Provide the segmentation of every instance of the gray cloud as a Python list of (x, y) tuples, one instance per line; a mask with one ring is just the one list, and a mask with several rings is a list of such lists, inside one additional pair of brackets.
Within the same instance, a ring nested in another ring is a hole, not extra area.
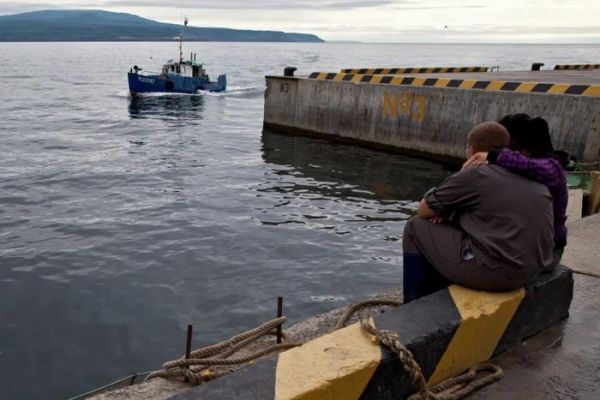
[(0, 14), (16, 13), (51, 8), (91, 8), (133, 13), (148, 18), (165, 22), (180, 23), (181, 11), (188, 12), (193, 24), (249, 29), (267, 29), (316, 33), (326, 39), (343, 39), (373, 41), (509, 41), (542, 40), (559, 42), (584, 40), (600, 42), (600, 28), (594, 16), (600, 12), (600, 3), (596, 0), (575, 0), (567, 4), (562, 0), (545, 0), (544, 5), (538, 5), (536, 0), (507, 1), (461, 0), (327, 0), (320, 1), (308, 0), (136, 0), (0, 0)]
[[(183, 8), (193, 10), (264, 10), (339, 11), (361, 9), (371, 9), (386, 6), (394, 6), (393, 9), (400, 10), (428, 10), (451, 9), (485, 8), (485, 5), (470, 4), (442, 6), (431, 5), (431, 0), (327, 0), (319, 2), (312, 0), (290, 0), (286, 1), (276, 0), (223, 0), (219, 1), (209, 0), (196, 0), (183, 2)], [(173, 0), (113, 0), (87, 1), (68, 0), (44, 1), (6, 1), (0, 0), (0, 14), (17, 13), (43, 9), (78, 8), (93, 8), (106, 9), (117, 8), (123, 9), (132, 8), (176, 8), (181, 7), (181, 3), (174, 4)]]
[[(311, 10), (332, 11), (373, 8), (389, 5), (419, 2), (423, 0), (329, 0), (318, 2), (311, 0), (291, 0), (287, 1), (275, 0), (262, 0), (258, 1), (248, 0), (223, 0), (219, 1), (207, 0), (196, 0), (183, 3), (185, 9), (224, 10)], [(62, 0), (44, 2), (40, 1), (0, 1), (0, 14), (20, 13), (34, 10), (49, 9), (97, 8), (102, 9), (109, 8), (171, 8), (176, 9), (181, 7), (181, 3), (167, 0), (108, 0), (91, 2), (87, 1), (60, 1)]]
[(518, 26), (470, 25), (445, 26), (439, 25), (423, 25), (408, 27), (373, 25), (366, 25), (357, 26), (337, 24), (330, 25), (315, 25), (303, 26), (303, 29), (311, 31), (332, 32), (375, 33), (383, 31), (392, 36), (397, 35), (409, 35), (413, 36), (426, 35), (453, 36), (481, 36), (479, 35), (492, 36), (523, 35), (596, 35), (600, 36), (600, 25), (596, 26), (557, 26), (553, 27), (527, 26)]
[(486, 5), (457, 5), (455, 6), (398, 6), (393, 9), (400, 10), (431, 10), (452, 9), (477, 9), (490, 8)]
[[(368, 0), (360, 1), (338, 0), (332, 0), (317, 2), (310, 0), (292, 0), (288, 1), (274, 0), (249, 1), (247, 0), (223, 0), (219, 1), (205, 0), (197, 0), (192, 2), (186, 2), (184, 8), (189, 9), (231, 9), (242, 10), (254, 9), (277, 10), (283, 9), (296, 10), (339, 10), (380, 7), (386, 5), (412, 2), (409, 0), (405, 1), (383, 0)], [(163, 0), (116, 0), (114, 1), (105, 1), (105, 6), (130, 7), (173, 7), (173, 1)]]
[(47, 3), (35, 2), (22, 2), (0, 2), (0, 14), (12, 14), (26, 12), (34, 10), (47, 9), (51, 9), (56, 8), (55, 6)]
[(510, 26), (467, 26), (460, 27), (461, 30), (466, 31), (473, 31), (474, 29), (485, 34), (493, 34), (497, 35), (512, 34), (546, 34), (557, 35), (568, 34), (572, 35), (587, 34), (591, 34), (600, 35), (600, 25), (596, 26), (556, 26), (552, 27), (546, 26), (522, 26), (518, 27)]

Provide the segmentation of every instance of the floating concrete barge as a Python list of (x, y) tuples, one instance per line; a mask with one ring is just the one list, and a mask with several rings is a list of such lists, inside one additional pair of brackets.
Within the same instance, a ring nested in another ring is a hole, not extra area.
[(438, 160), (457, 162), (465, 157), (466, 134), (470, 127), (483, 121), (496, 120), (507, 114), (522, 112), (546, 118), (550, 124), (555, 147), (571, 152), (581, 163), (598, 163), (600, 159), (600, 69), (492, 72), (412, 73), (407, 75), (404, 70), (394, 75), (354, 73), (360, 71), (374, 72), (378, 69), (357, 69), (347, 73), (314, 73), (309, 76), (266, 76), (267, 86), (265, 96), (264, 127), (285, 132), (323, 137), (373, 147), (419, 155)]

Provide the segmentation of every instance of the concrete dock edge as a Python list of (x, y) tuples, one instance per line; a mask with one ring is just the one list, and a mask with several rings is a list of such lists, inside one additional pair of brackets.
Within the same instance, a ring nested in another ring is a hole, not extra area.
[[(492, 293), (476, 291), (455, 285), (376, 317), (373, 322), (377, 328), (398, 332), (404, 345), (413, 353), (429, 384), (434, 384), (492, 358), (567, 317), (573, 293), (573, 276), (571, 270), (560, 267), (551, 273), (542, 274), (534, 284), (526, 288), (506, 293)], [(357, 323), (241, 370), (216, 382), (191, 389), (171, 399), (221, 400), (238, 398), (268, 400), (334, 400), (371, 399), (394, 400), (405, 398), (414, 391), (397, 356), (374, 342), (372, 336), (362, 331)]]

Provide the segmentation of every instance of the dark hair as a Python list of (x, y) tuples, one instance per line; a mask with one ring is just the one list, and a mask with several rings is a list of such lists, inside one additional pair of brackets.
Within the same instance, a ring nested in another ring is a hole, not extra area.
[(507, 129), (500, 124), (495, 122), (485, 122), (472, 129), (468, 136), (468, 144), (476, 151), (491, 151), (498, 150), (509, 145), (510, 139)]
[(524, 150), (530, 152), (532, 157), (542, 157), (549, 153), (554, 151), (550, 135), (550, 131), (547, 121), (540, 117), (531, 118), (528, 114), (521, 113), (507, 115), (498, 122), (507, 129), (510, 135), (510, 148), (516, 150)]

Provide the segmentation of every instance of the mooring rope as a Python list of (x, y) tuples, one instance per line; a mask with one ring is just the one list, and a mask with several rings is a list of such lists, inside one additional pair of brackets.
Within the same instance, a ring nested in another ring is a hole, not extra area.
[[(144, 381), (158, 377), (167, 378), (184, 377), (194, 384), (201, 384), (229, 373), (229, 371), (212, 371), (208, 367), (219, 366), (228, 366), (246, 364), (270, 354), (299, 346), (303, 343), (291, 342), (274, 344), (248, 355), (235, 358), (229, 358), (264, 336), (273, 335), (276, 328), (287, 322), (287, 317), (280, 317), (265, 323), (255, 328), (220, 343), (199, 349), (190, 353), (190, 357), (169, 361), (163, 364), (163, 369), (150, 373)], [(483, 364), (473, 367), (464, 374), (445, 380), (432, 387), (428, 387), (424, 376), (411, 351), (402, 344), (398, 333), (387, 330), (379, 330), (375, 327), (371, 317), (362, 317), (360, 321), (362, 329), (372, 335), (378, 343), (391, 349), (399, 358), (416, 392), (410, 396), (408, 400), (460, 400), (483, 387), (499, 380), (503, 377), (503, 372), (500, 367), (490, 364)], [(357, 303), (349, 307), (339, 319), (333, 330), (343, 328), (350, 319), (357, 311), (374, 306), (400, 306), (402, 302), (392, 299), (372, 299)], [(488, 370), (491, 374), (477, 379), (477, 374)]]
[(213, 366), (228, 366), (245, 364), (267, 355), (295, 347), (301, 344), (292, 342), (274, 344), (248, 355), (235, 358), (229, 358), (239, 351), (263, 337), (268, 335), (272, 335), (277, 327), (287, 322), (287, 317), (280, 317), (265, 323), (255, 328), (220, 343), (193, 351), (188, 358), (183, 358), (167, 362), (162, 365), (164, 369), (150, 373), (145, 380), (161, 377), (166, 378), (185, 377), (195, 384), (199, 384), (220, 377), (229, 371), (214, 372), (206, 368)]
[[(415, 360), (413, 354), (400, 341), (400, 337), (398, 333), (387, 330), (377, 330), (372, 321), (371, 317), (361, 319), (361, 325), (364, 330), (375, 337), (377, 342), (389, 348), (397, 354), (416, 391), (415, 393), (409, 396), (408, 400), (459, 400), (484, 387), (500, 380), (503, 376), (503, 370), (498, 366), (491, 364), (483, 364), (473, 367), (463, 374), (443, 381), (430, 388), (427, 385), (425, 378), (419, 365)], [(477, 374), (488, 370), (492, 374), (477, 379)]]
[(413, 387), (417, 389), (417, 394), (421, 396), (410, 400), (424, 399), (428, 399), (427, 384), (420, 367), (414, 358), (413, 354), (400, 342), (400, 338), (398, 333), (386, 330), (380, 330), (376, 329), (372, 321), (371, 317), (361, 319), (361, 325), (364, 330), (374, 336), (377, 342), (389, 348), (398, 355), (404, 369), (409, 376)]
[(336, 325), (333, 329), (334, 331), (343, 328), (354, 313), (367, 307), (376, 306), (380, 306), (384, 305), (397, 307), (401, 305), (403, 302), (391, 299), (371, 299), (356, 303), (348, 308), (344, 313), (339, 319)]

